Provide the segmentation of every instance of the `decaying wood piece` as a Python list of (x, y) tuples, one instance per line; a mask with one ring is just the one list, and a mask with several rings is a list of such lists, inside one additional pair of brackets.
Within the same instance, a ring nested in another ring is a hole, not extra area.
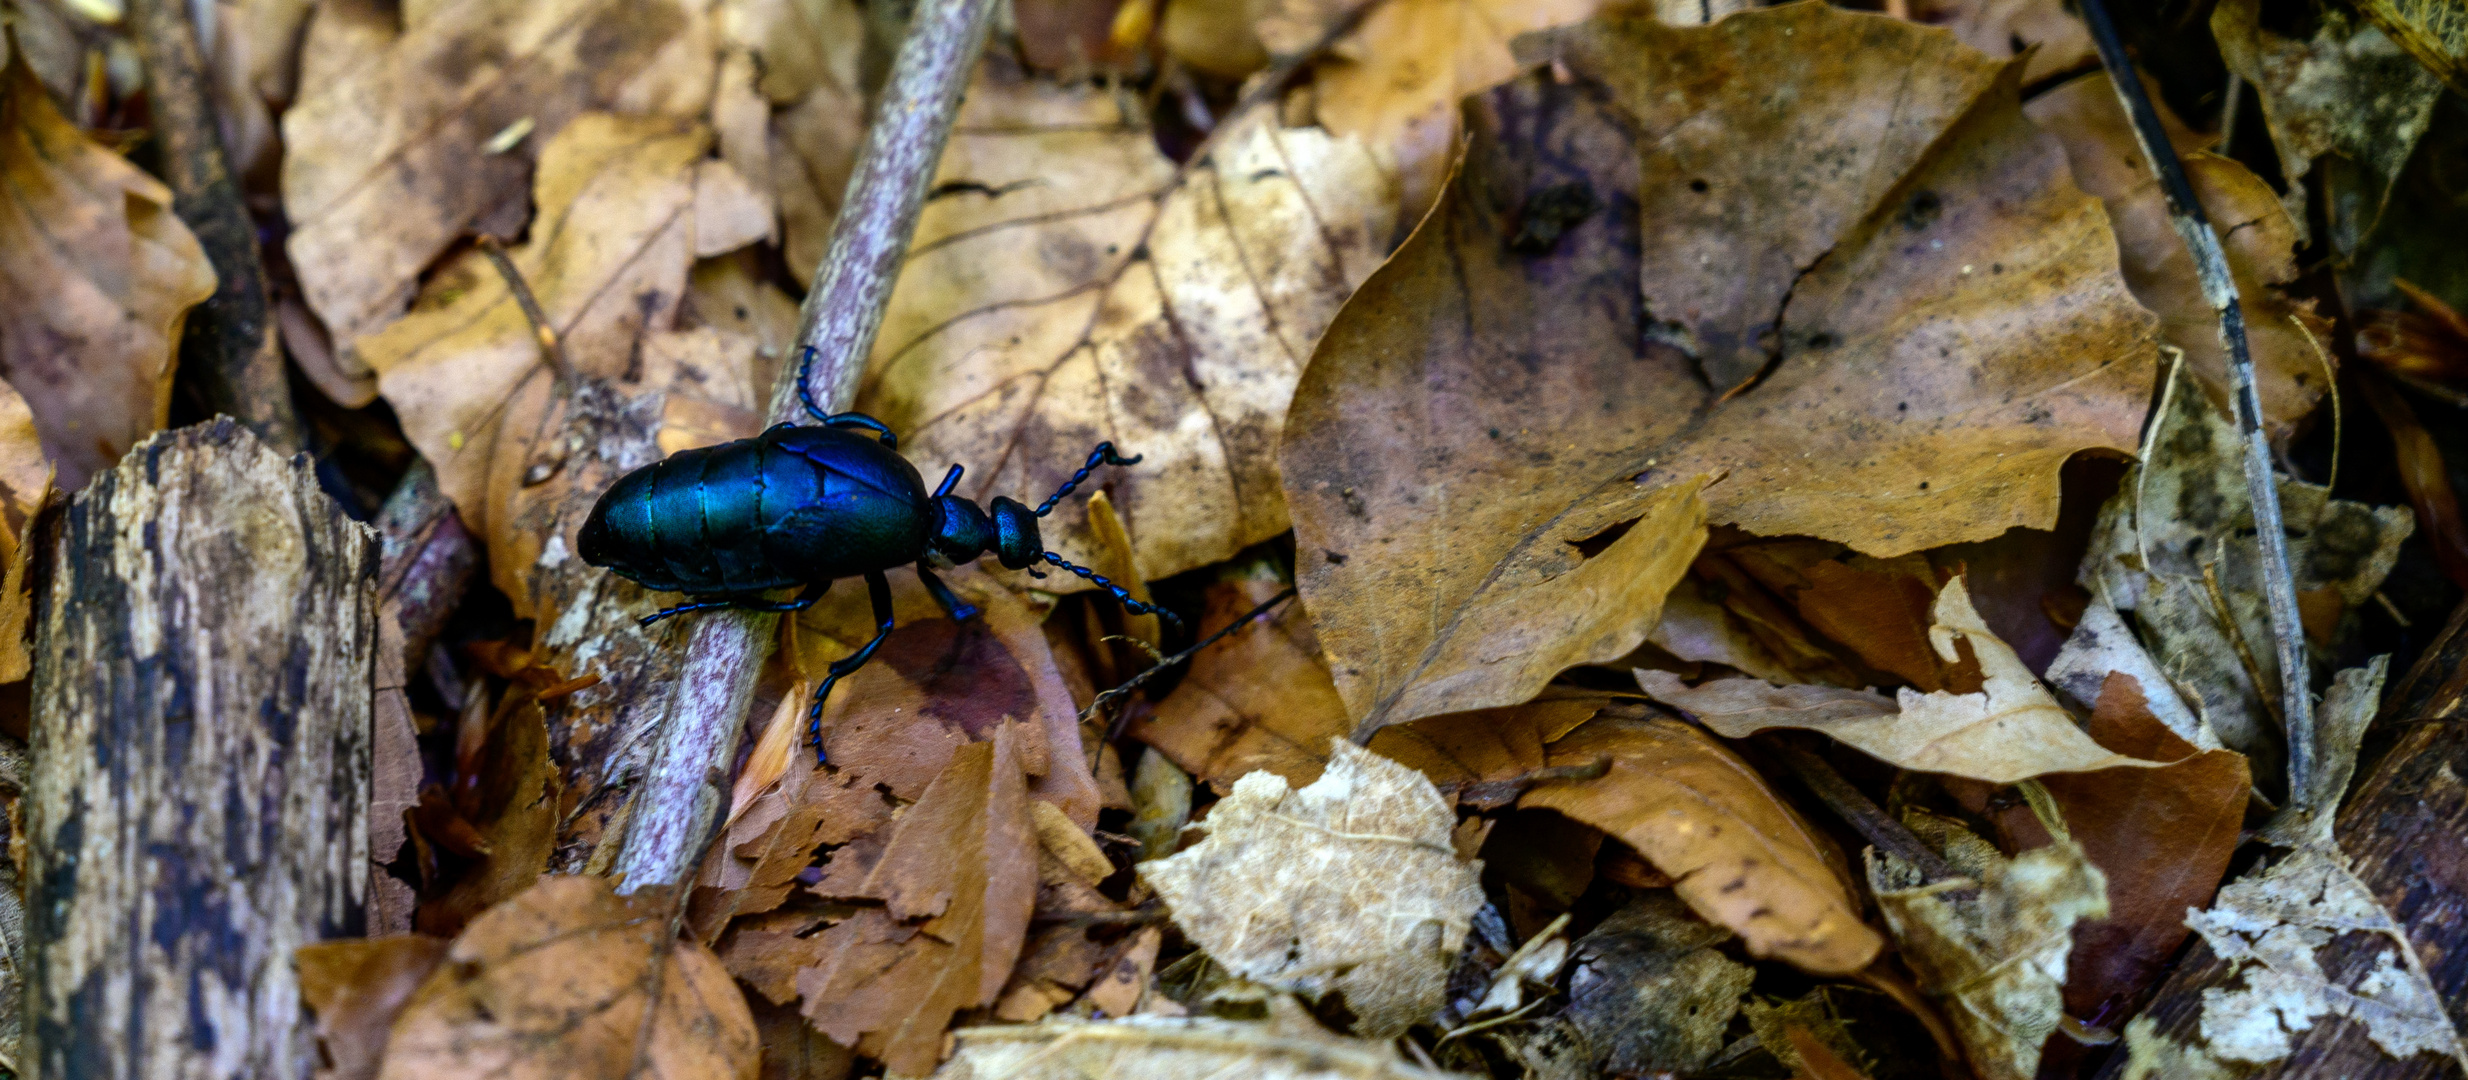
[[(2462, 605), (2441, 637), (2388, 695), (2375, 726), (2398, 736), (2370, 777), (2352, 795), (2338, 818), (2337, 837), (2358, 876), (2406, 930), (2453, 1025), (2468, 1031), (2468, 949), (2458, 945), (2468, 934), (2468, 604)], [(2396, 1060), (2370, 1040), (2364, 1024), (2326, 1015), (2292, 1038), (2290, 1055), (2246, 1077), (2344, 1077), (2359, 1080), (2395, 1080), (2456, 1075), (2458, 1067), (2453, 1058), (2426, 1052)], [(2164, 1036), (2181, 1044), (2202, 1045), (2203, 992), (2235, 985), (2240, 977), (2198, 937), (2146, 1013)], [(2333, 986), (2356, 987), (2392, 948), (2380, 934), (2341, 934), (2316, 955)], [(2101, 1075), (2123, 1076), (2128, 1055), (2118, 1052)]]
[(31, 776), (25, 806), (29, 861), (27, 1064), (40, 1077), (306, 1077), (316, 1061), (291, 958), (301, 944), (365, 930), (372, 681), (377, 643), (377, 539), (324, 496), (305, 458), (286, 459), (228, 417), (152, 437), (76, 497), (63, 515), (38, 603)]

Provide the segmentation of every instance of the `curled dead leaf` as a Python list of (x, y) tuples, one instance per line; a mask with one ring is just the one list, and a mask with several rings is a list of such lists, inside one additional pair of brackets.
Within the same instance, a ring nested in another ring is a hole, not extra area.
[(1688, 712), (1725, 737), (1740, 738), (1766, 728), (1785, 727), (1819, 731), (1879, 759), (1904, 768), (2006, 783), (2050, 773), (2160, 765), (2111, 752), (2086, 735), (2022, 662), (1978, 617), (1962, 578), (1949, 582), (1937, 596), (1929, 637), (1938, 655), (1950, 663), (1967, 654), (1976, 658), (1984, 680), (1980, 693), (1899, 691), (1898, 702), (1872, 692), (1810, 686), (1776, 686), (1752, 679), (1720, 679), (1692, 688), (1669, 672), (1639, 670), (1636, 678), (1651, 697)]
[(1207, 838), (1170, 857), (1139, 864), (1140, 877), (1163, 897), (1181, 930), (1216, 962), (1239, 976), (1311, 997), (1341, 996), (1359, 1035), (1387, 1039), (1434, 1014), (1443, 1003), (1448, 971), (1463, 946), (1473, 914), (1483, 903), (1477, 865), (1460, 861), (1450, 841), (1456, 817), (1426, 777), (1339, 739), (1333, 742), (1327, 768), (1313, 784), (1295, 790), (1274, 773), (1256, 772), (1242, 778), (1201, 824)]
[[(5, 72), (0, 72), (0, 174), (12, 194), (0, 211), (0, 372), (28, 409), (63, 490), (75, 491), (167, 420), (178, 344), (188, 310), (214, 294), (217, 279), (197, 239), (173, 213), (170, 189), (88, 136), (55, 107), (11, 40)], [(31, 496), (24, 465), (13, 463), (6, 476), (17, 500)]]
[[(2069, 182), (2060, 148), (2020, 116), (2015, 69), (1973, 54), (1943, 32), (1812, 3), (1743, 13), (1699, 29), (1615, 16), (1524, 40), (1566, 78), (1532, 74), (1468, 103), (1473, 142), (1443, 202), (1332, 324), (1297, 390), (1281, 453), (1301, 557), (1298, 579), (1359, 732), (1423, 715), (1523, 701), (1560, 663), (1613, 658), (1637, 644), (1697, 540), (1691, 488), (1703, 476), (1706, 517), (1767, 535), (1816, 535), (1882, 557), (2054, 522), (2061, 464), (2076, 451), (2132, 447), (2157, 354), (2154, 322), (2124, 288), (2104, 211)], [(1586, 573), (1617, 554), (1623, 571), (1597, 586)]]
[(1546, 784), (1524, 794), (1519, 806), (1552, 809), (1623, 840), (1675, 881), (1674, 889), (1699, 915), (1740, 935), (1751, 955), (1782, 960), (1815, 974), (1842, 975), (1864, 968), (1882, 947), (1882, 939), (1863, 923), (1839, 852), (1773, 792), (1755, 770), (1711, 737), (1677, 720), (1599, 716), (1551, 745), (1548, 760), (1555, 767), (1608, 759), (1610, 768), (1599, 778)]

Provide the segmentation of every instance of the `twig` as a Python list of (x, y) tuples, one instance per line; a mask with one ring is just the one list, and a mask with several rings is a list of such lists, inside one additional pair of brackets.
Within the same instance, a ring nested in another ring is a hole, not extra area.
[(280, 344), (274, 332), (267, 286), (255, 228), (229, 169), (188, 4), (172, 0), (141, 0), (132, 11), (156, 131), (163, 139), (163, 170), (174, 195), (174, 211), (197, 237), (218, 278), (216, 293), (190, 313), (181, 345), (182, 367), (197, 374), (207, 409), (238, 418), (267, 444), (289, 453), (307, 448), (304, 432), (292, 402)]
[(1784, 736), (1763, 743), (1820, 801), (1876, 847), (1917, 868), (1930, 883), (1963, 876), (1905, 826), (1863, 794), (1818, 754)]
[[(966, 85), (987, 36), (994, 0), (926, 0), (915, 11), (852, 174), (842, 211), (801, 312), (800, 346), (815, 349), (810, 388), (819, 407), (837, 411), (850, 407)], [(728, 801), (728, 769), (752, 702), (758, 674), (774, 642), (777, 615), (722, 610), (696, 620), (686, 643), (687, 658), (654, 745), (612, 872), (623, 878), (622, 891), (683, 881), (694, 871)], [(783, 423), (802, 414), (796, 362), (784, 363), (771, 397), (770, 420)]]
[[(1101, 713), (1106, 705), (1128, 694), (1159, 674), (1190, 659), (1199, 652), (1297, 594), (1296, 587), (1289, 586), (1273, 597), (1191, 646), (1154, 664), (1120, 685), (1098, 694), (1080, 714), (1079, 719), (1083, 722)], [(1108, 739), (1120, 736), (1119, 730), (1109, 729)]]
[(577, 375), (563, 348), (559, 335), (519, 269), (512, 261), (502, 242), (496, 236), (483, 234), (477, 240), (479, 248), (500, 276), (530, 324), (543, 355), (549, 362), (560, 380), (560, 389), (573, 386)]
[(2262, 426), (2262, 406), (2236, 288), (2221, 244), (2123, 46), (2104, 0), (2082, 0), (2081, 12), (2120, 102), (2133, 124), (2139, 146), (2158, 177), (2174, 229), (2190, 251), (2202, 290), (2215, 312), (2227, 357), (2228, 374), (2237, 423), (2244, 440), (2243, 471), (2255, 517), (2265, 595), (2269, 607), (2282, 685), (2283, 713), (2288, 746), (2288, 784), (2292, 800), (2305, 801), (2315, 766), (2315, 730), (2308, 661), (2268, 442)]

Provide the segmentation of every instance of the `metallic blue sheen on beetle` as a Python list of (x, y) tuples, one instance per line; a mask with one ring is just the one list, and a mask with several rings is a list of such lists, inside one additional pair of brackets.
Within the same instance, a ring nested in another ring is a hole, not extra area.
[[(1152, 613), (1180, 625), (1172, 613), (1135, 599), (1122, 587), (1043, 548), (1037, 523), (1100, 466), (1136, 464), (1102, 442), (1061, 489), (1035, 509), (1006, 497), (993, 498), (990, 512), (951, 492), (964, 471), (955, 463), (930, 495), (915, 467), (896, 452), (896, 438), (881, 422), (857, 412), (825, 414), (804, 389), (815, 351), (805, 351), (798, 383), (805, 408), (822, 426), (777, 425), (755, 438), (682, 451), (623, 476), (600, 497), (579, 533), (578, 550), (584, 560), (654, 590), (686, 593), (692, 600), (640, 619), (647, 626), (674, 615), (719, 607), (787, 613), (811, 606), (835, 579), (863, 576), (868, 586), (878, 632), (862, 649), (830, 666), (809, 708), (809, 734), (821, 759), (820, 718), (827, 695), (836, 682), (866, 664), (894, 626), (886, 570), (912, 563), (936, 602), (957, 621), (977, 615), (932, 573), (992, 553), (1007, 569), (1027, 569), (1041, 561), (1090, 580), (1135, 613)], [(769, 600), (765, 591), (802, 585), (794, 600)]]

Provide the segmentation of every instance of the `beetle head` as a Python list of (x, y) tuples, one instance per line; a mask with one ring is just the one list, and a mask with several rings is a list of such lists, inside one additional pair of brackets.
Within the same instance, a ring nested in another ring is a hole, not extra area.
[(930, 543), (931, 553), (955, 564), (964, 564), (992, 551), (1006, 569), (1023, 569), (1033, 564), (1043, 555), (1036, 515), (1028, 506), (1004, 496), (993, 499), (991, 517), (973, 502), (957, 496), (943, 495), (933, 498), (937, 516), (937, 528)]

